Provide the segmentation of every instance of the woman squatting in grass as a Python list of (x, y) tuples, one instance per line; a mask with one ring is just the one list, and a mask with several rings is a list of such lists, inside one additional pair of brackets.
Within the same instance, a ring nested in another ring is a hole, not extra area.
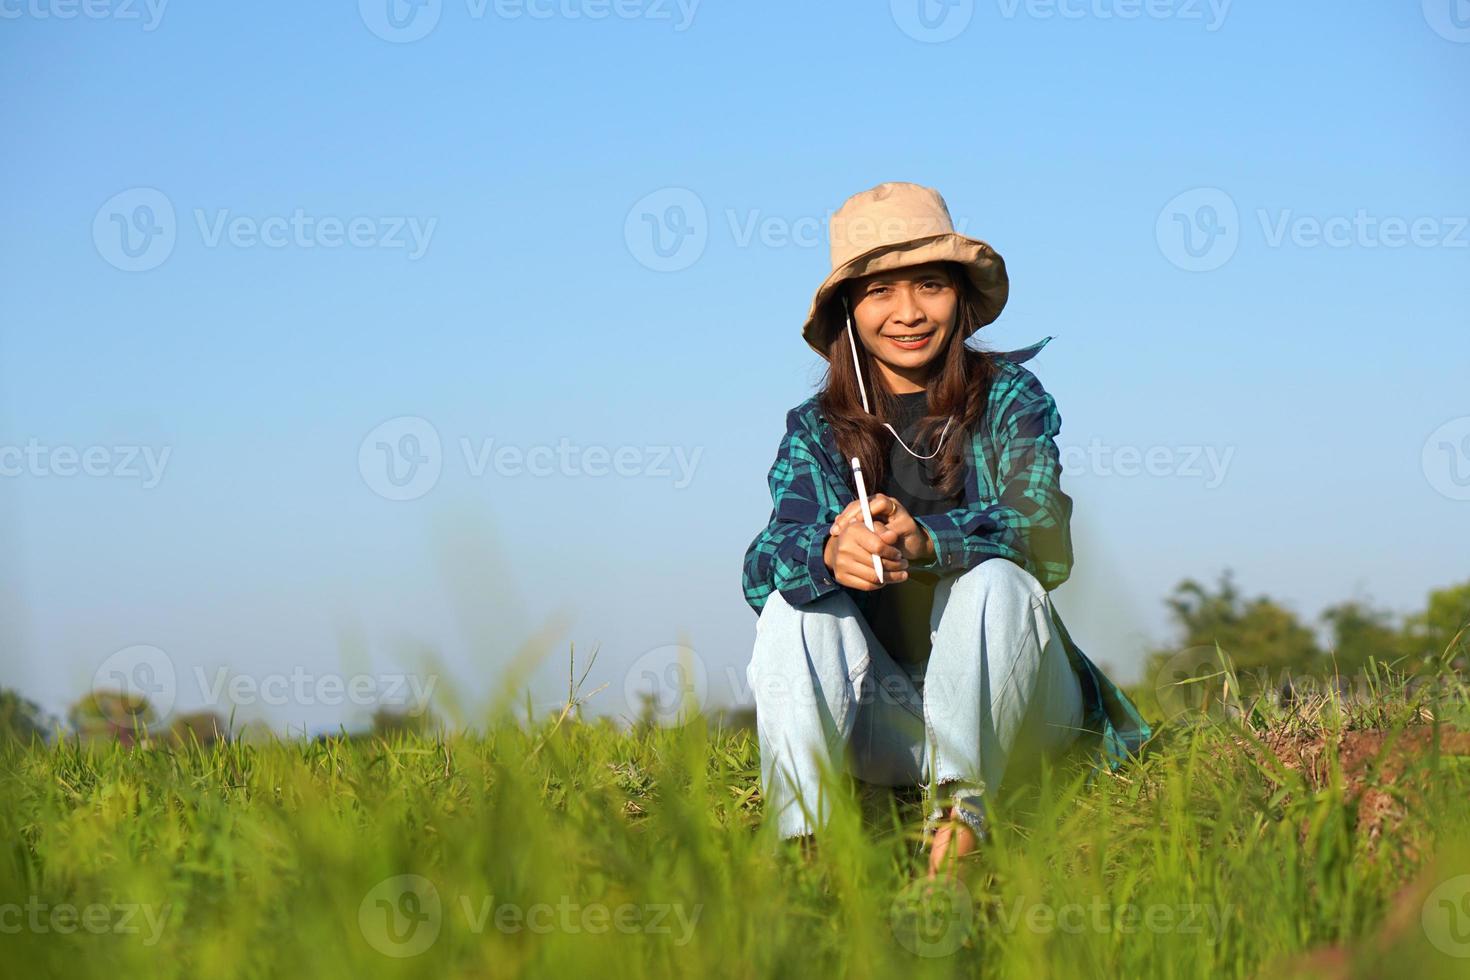
[[(955, 234), (946, 203), (933, 188), (888, 182), (851, 198), (831, 218), (832, 271), (816, 292), (802, 334), (828, 364), (823, 388), (787, 414), (787, 430), (768, 475), (774, 510), (745, 555), (743, 583), (747, 601), (760, 616), (747, 676), (755, 696), (764, 803), (782, 838), (811, 837), (825, 824), (831, 806), (820, 789), (821, 772), (841, 769), (871, 784), (925, 786), (930, 875), (987, 839), (987, 799), (1008, 771), (1028, 768), (1085, 740), (1098, 750), (1098, 765), (1116, 769), (1151, 733), (1134, 706), (1069, 639), (1048, 594), (1070, 576), (1072, 500), (1060, 490), (1056, 403), (1024, 365), (1047, 341), (1007, 354), (982, 351), (965, 340), (999, 315), (1009, 293), (1005, 262), (986, 242)], [(874, 529), (866, 528), (849, 460), (856, 456), (866, 477)]]

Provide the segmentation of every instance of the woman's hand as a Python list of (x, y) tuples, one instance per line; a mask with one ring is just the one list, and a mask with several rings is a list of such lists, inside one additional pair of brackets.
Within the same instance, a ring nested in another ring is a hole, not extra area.
[[(875, 531), (870, 531), (862, 524), (860, 515), (856, 527), (847, 527), (841, 535), (830, 533), (824, 549), (824, 560), (839, 584), (862, 591), (873, 591), (887, 584), (906, 580), (908, 563), (898, 548), (899, 534), (875, 521)], [(884, 571), (884, 583), (878, 582), (871, 557), (875, 554), (881, 558)]]
[[(885, 494), (877, 494), (870, 497), (869, 502), (876, 530), (880, 522), (888, 529), (898, 535), (897, 545), (907, 561), (924, 563), (934, 560), (933, 544), (928, 534), (897, 499)], [(842, 511), (828, 532), (833, 536), (839, 536), (854, 526), (864, 531), (860, 502), (855, 500)]]

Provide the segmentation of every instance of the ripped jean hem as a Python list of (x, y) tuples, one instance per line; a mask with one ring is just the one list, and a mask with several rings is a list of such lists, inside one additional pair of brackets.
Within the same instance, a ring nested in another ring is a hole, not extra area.
[(985, 788), (983, 784), (962, 780), (951, 780), (940, 785), (950, 788), (947, 794), (939, 794), (926, 818), (923, 830), (923, 837), (926, 843), (932, 842), (934, 833), (945, 820), (946, 803), (952, 807), (953, 816), (970, 829), (980, 843), (989, 839), (989, 825), (987, 809), (984, 800)]

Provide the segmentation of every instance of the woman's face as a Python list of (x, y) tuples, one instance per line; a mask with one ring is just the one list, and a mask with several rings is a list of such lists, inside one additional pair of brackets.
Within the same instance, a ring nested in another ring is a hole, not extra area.
[(937, 262), (885, 271), (847, 283), (855, 329), (864, 347), (873, 355), (891, 390), (900, 392), (922, 389), (932, 367), (954, 328), (958, 306), (958, 293), (946, 269)]

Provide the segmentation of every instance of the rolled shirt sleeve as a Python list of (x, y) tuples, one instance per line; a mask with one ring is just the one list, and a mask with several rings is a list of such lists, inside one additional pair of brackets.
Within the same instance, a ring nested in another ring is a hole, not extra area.
[(797, 410), (792, 410), (787, 417), (787, 430), (767, 477), (774, 508), (769, 521), (747, 549), (743, 569), (743, 585), (746, 601), (758, 614), (773, 591), (779, 591), (792, 606), (803, 605), (841, 588), (826, 565), (823, 554), (830, 525), (841, 509), (825, 480), (804, 435)]

